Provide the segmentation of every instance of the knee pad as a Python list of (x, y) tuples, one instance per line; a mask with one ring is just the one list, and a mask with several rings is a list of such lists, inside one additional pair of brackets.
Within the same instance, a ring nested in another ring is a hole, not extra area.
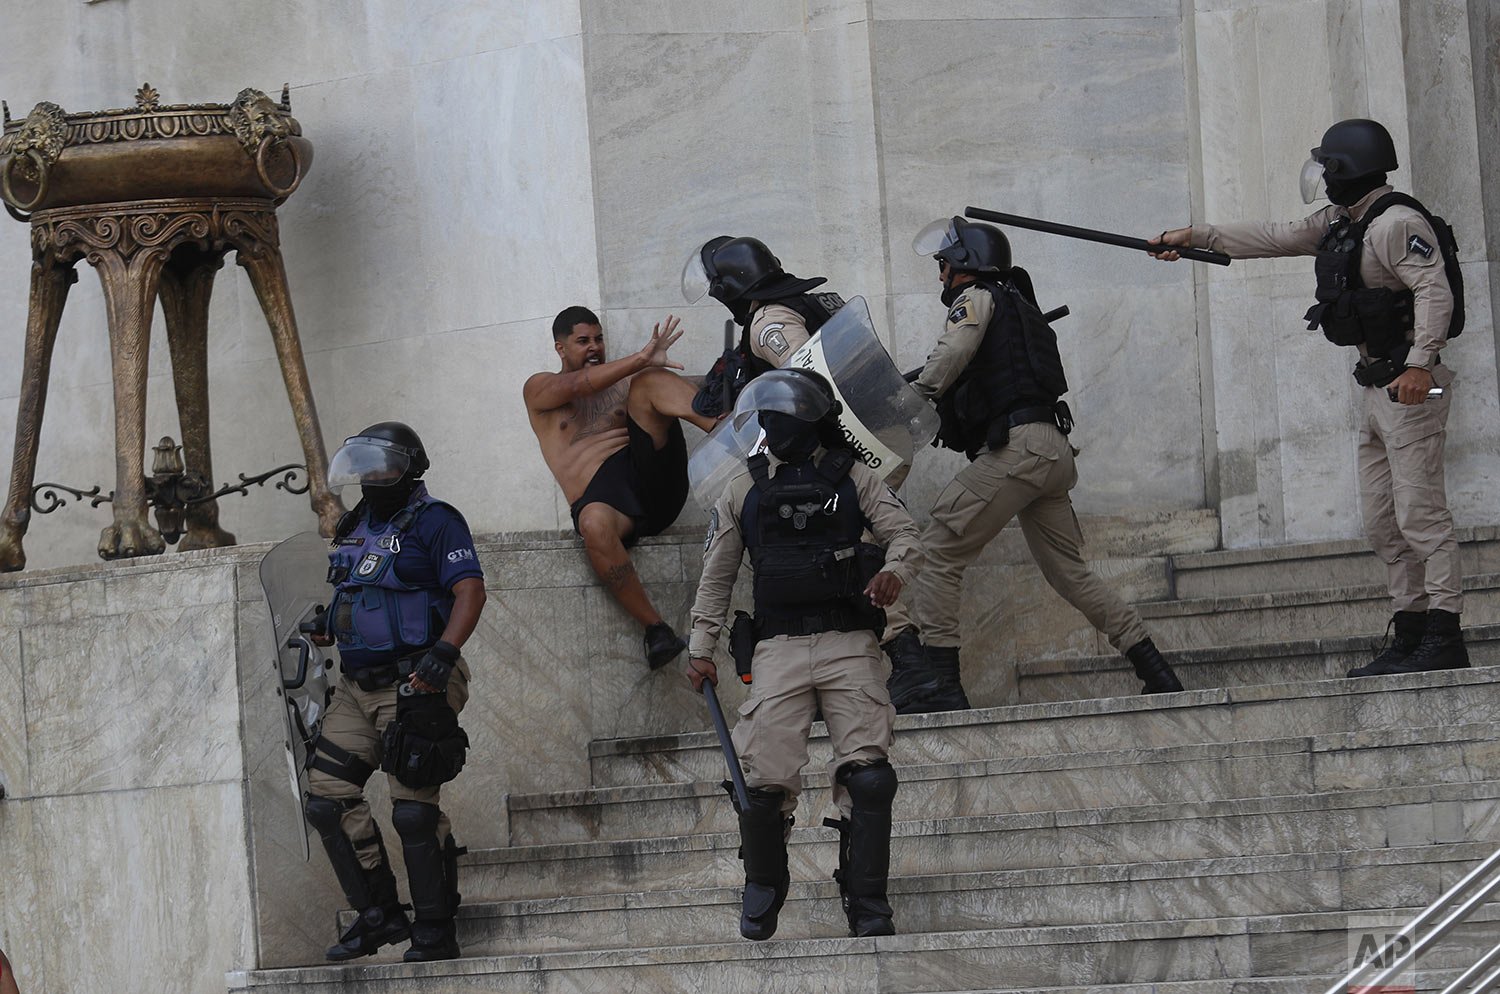
[(321, 836), (328, 836), (335, 833), (342, 834), (341, 819), (348, 805), (338, 800), (314, 794), (308, 794), (304, 804), (304, 814), (307, 822), (317, 830)]
[(898, 780), (896, 773), (886, 760), (879, 760), (868, 764), (849, 763), (840, 767), (835, 775), (836, 782), (847, 790), (855, 807), (865, 809), (889, 809), (897, 790)]
[(410, 800), (396, 800), (393, 804), (392, 823), (405, 845), (436, 841), (436, 834), (441, 815), (440, 810), (437, 805)]

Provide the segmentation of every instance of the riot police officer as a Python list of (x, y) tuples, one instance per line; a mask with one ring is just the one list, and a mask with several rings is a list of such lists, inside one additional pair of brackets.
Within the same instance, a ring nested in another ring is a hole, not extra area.
[(1463, 329), (1462, 278), (1452, 229), (1413, 198), (1393, 191), (1386, 174), (1399, 167), (1394, 144), (1386, 128), (1371, 119), (1350, 119), (1331, 125), (1303, 169), (1302, 194), (1309, 205), (1324, 191), (1332, 204), (1297, 222), (1189, 226), (1165, 232), (1153, 241), (1165, 247), (1156, 257), (1173, 262), (1180, 256), (1170, 247), (1207, 247), (1240, 258), (1316, 255), (1316, 301), (1305, 318), (1335, 345), (1357, 347), (1359, 356), (1352, 374), (1362, 387), (1358, 463), (1362, 518), (1372, 548), (1386, 564), (1395, 638), (1370, 663), (1350, 669), (1349, 677), (1468, 667), (1469, 662), (1459, 623), (1464, 601), (1458, 545), (1446, 499), (1443, 459), (1454, 371), (1440, 359), (1440, 350)]
[[(892, 699), (902, 713), (963, 709), (969, 705), (960, 680), (960, 591), (964, 570), (1011, 519), (1017, 516), (1032, 554), (1046, 581), (1128, 657), (1147, 694), (1183, 689), (1152, 641), (1139, 615), (1089, 569), (1081, 553), (1082, 538), (1068, 493), (1077, 481), (1073, 450), (1067, 439), (1072, 419), (1060, 397), (1068, 390), (1055, 336), (1038, 309), (1028, 274), (1012, 264), (1009, 242), (997, 228), (956, 217), (933, 222), (914, 239), (914, 250), (937, 260), (947, 314), (944, 329), (913, 387), (938, 403), (944, 444), (966, 452), (971, 462), (938, 497), (922, 537), (928, 565), (917, 585), (915, 621), (923, 644), (924, 668), (900, 667), (891, 676)], [(909, 627), (896, 640), (914, 643), (919, 633)], [(898, 664), (910, 654), (894, 653)]]
[[(430, 463), (418, 435), (404, 423), (382, 421), (347, 439), (328, 465), (330, 487), (359, 484), (363, 499), (340, 521), (331, 547), (329, 579), (334, 589), (320, 642), (336, 641), (342, 669), (313, 754), (304, 814), (321, 838), (347, 900), (360, 914), (326, 955), (335, 962), (371, 954), (384, 945), (412, 938), (406, 961), (449, 959), (459, 955), (454, 929), (459, 849), (439, 804), (439, 785), (458, 774), (468, 742), (456, 719), (468, 697), (469, 668), (460, 651), (476, 626), (486, 595), (469, 528), (458, 510), (430, 496), (421, 478)], [(410, 923), (398, 896), (385, 845), (362, 789), (378, 766), (391, 774), (392, 820), (401, 840), (414, 913)]]
[[(746, 881), (740, 927), (743, 937), (759, 940), (773, 936), (789, 884), (786, 844), (808, 754), (807, 737), (820, 704), (833, 749), (832, 778), (840, 819), (826, 822), (840, 831), (839, 882), (852, 936), (894, 934), (893, 913), (886, 897), (892, 806), (898, 780), (888, 761), (893, 719), (877, 637), (885, 622), (882, 610), (914, 576), (921, 559), (917, 528), (894, 494), (844, 446), (837, 425), (838, 405), (826, 380), (806, 369), (767, 371), (748, 385), (737, 402), (735, 418), (759, 417), (770, 451), (750, 457), (746, 471), (733, 479), (711, 513), (702, 577), (693, 607), (688, 676), (695, 689), (718, 679), (712, 658), (743, 553), (750, 553), (755, 614), (749, 625), (751, 691), (733, 733), (749, 789), (749, 810), (738, 810)], [(860, 542), (867, 527), (885, 549)]]
[(682, 284), (685, 300), (694, 304), (707, 295), (723, 304), (743, 329), (737, 348), (730, 350), (710, 374), (694, 400), (694, 409), (702, 416), (715, 417), (725, 412), (748, 380), (782, 365), (846, 303), (835, 293), (811, 293), (828, 281), (822, 277), (802, 279), (785, 272), (779, 260), (762, 241), (749, 237), (717, 236), (693, 251), (684, 267)]

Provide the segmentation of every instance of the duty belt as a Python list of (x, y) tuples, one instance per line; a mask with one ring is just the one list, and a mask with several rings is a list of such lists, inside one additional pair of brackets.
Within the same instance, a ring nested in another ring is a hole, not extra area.
[(1008, 413), (1006, 420), (1008, 429), (1031, 423), (1048, 423), (1057, 424), (1057, 418), (1053, 406), (1039, 407), (1026, 407)]
[(424, 653), (416, 653), (391, 662), (368, 667), (350, 668), (341, 666), (346, 676), (363, 690), (370, 692), (386, 689), (412, 673), (416, 662)]
[(851, 609), (835, 609), (820, 613), (794, 616), (786, 615), (756, 616), (755, 621), (755, 633), (759, 641), (782, 635), (793, 636), (803, 636), (832, 631), (849, 632), (874, 629), (869, 626), (869, 614)]

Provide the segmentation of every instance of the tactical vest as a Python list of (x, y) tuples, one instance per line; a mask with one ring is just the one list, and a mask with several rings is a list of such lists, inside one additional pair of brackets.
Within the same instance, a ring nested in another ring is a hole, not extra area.
[(863, 592), (871, 577), (883, 567), (884, 555), (879, 548), (859, 541), (868, 523), (860, 507), (856, 485), (849, 474), (856, 457), (845, 449), (825, 451), (817, 461), (781, 465), (773, 478), (765, 454), (754, 456), (747, 462), (754, 482), (741, 507), (742, 534), (751, 559), (756, 624), (762, 638), (777, 634), (812, 634), (819, 631), (883, 629), (885, 612), (873, 607)]
[(1404, 363), (1414, 322), (1414, 294), (1410, 289), (1370, 288), (1364, 285), (1360, 272), (1364, 237), (1371, 223), (1391, 206), (1409, 206), (1427, 218), (1439, 244), (1428, 249), (1441, 251), (1455, 304), (1446, 337), (1456, 337), (1463, 329), (1462, 282), (1457, 263), (1457, 246), (1451, 227), (1410, 196), (1392, 192), (1377, 199), (1357, 223), (1346, 216), (1335, 218), (1318, 244), (1315, 266), (1317, 302), (1305, 314), (1309, 329), (1321, 328), (1329, 342), (1342, 346), (1365, 345), (1366, 352), (1373, 358), (1389, 358), (1398, 363)]
[(1015, 287), (1007, 283), (981, 281), (971, 284), (990, 292), (995, 308), (974, 358), (939, 401), (938, 410), (943, 423), (938, 437), (946, 445), (974, 457), (981, 448), (1008, 433), (1008, 417), (1024, 409), (1051, 409), (1068, 389), (1055, 335), (1037, 306)]
[(349, 652), (351, 665), (358, 666), (384, 661), (373, 657), (403, 647), (428, 647), (439, 638), (451, 611), (453, 599), (448, 590), (412, 587), (400, 580), (394, 566), (401, 547), (401, 537), (426, 509), (442, 503), (429, 497), (425, 485), (418, 485), (406, 507), (386, 522), (372, 522), (368, 511), (359, 514), (350, 527), (342, 521), (330, 553), (329, 581), (336, 588), (328, 610), (330, 630), (342, 652)]

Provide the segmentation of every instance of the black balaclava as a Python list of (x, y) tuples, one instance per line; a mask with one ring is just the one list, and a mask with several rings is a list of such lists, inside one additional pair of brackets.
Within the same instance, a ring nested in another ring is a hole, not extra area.
[(948, 279), (945, 283), (945, 289), (940, 296), (944, 305), (951, 308), (961, 293), (971, 284), (967, 282), (958, 285), (954, 281), (955, 277), (962, 275), (974, 275), (950, 268)]
[(369, 510), (372, 520), (381, 521), (388, 521), (404, 508), (409, 502), (412, 494), (420, 484), (420, 479), (404, 476), (394, 484), (377, 486), (367, 485), (361, 486), (362, 496)]
[(1333, 204), (1346, 207), (1352, 206), (1369, 193), (1387, 182), (1387, 173), (1381, 172), (1345, 180), (1339, 180), (1325, 174), (1325, 185), (1330, 200)]
[(780, 460), (787, 463), (801, 463), (807, 461), (815, 453), (820, 441), (819, 423), (806, 421), (785, 413), (763, 410), (759, 415), (759, 421), (765, 432), (769, 451)]

